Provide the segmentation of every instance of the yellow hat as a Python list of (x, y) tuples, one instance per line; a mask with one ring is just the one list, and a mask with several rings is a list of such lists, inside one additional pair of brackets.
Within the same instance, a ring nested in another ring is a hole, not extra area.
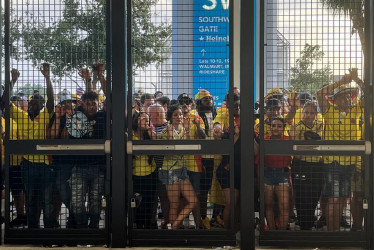
[(205, 97), (212, 97), (212, 96), (209, 91), (205, 90), (202, 90), (198, 92), (195, 96), (195, 100), (199, 100), (204, 98)]
[(267, 95), (265, 97), (265, 101), (269, 99), (275, 98), (279, 98), (285, 96), (283, 95), (287, 94), (287, 90), (286, 90), (282, 88), (276, 88), (268, 90)]

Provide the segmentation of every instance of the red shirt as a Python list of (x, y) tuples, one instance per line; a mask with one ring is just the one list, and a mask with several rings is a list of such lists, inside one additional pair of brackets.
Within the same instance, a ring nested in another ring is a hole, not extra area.
[[(264, 158), (264, 165), (265, 167), (280, 168), (288, 167), (290, 165), (291, 161), (291, 156), (281, 155), (265, 155)], [(281, 138), (281, 140), (289, 140), (289, 137), (287, 136), (282, 135)], [(271, 138), (272, 137), (268, 136), (264, 138), (266, 140), (270, 140)]]

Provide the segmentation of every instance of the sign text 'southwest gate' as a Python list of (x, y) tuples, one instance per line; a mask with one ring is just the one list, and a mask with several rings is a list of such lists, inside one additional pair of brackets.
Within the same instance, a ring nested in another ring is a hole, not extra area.
[(214, 97), (216, 105), (220, 106), (224, 98), (229, 86), (229, 0), (194, 0), (194, 21), (193, 44), (193, 82), (194, 95), (201, 89), (205, 89), (211, 92)]

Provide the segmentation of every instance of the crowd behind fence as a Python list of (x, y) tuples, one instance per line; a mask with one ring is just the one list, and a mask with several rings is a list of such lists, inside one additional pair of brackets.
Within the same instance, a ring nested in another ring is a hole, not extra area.
[[(254, 203), (258, 211), (260, 204), (260, 189), (264, 191), (265, 230), (283, 230), (292, 229), (338, 231), (347, 228), (353, 231), (363, 231), (363, 181), (365, 170), (361, 157), (356, 156), (280, 155), (267, 155), (261, 160), (259, 149), (262, 140), (348, 140), (363, 140), (364, 120), (364, 86), (357, 69), (352, 69), (340, 79), (317, 90), (316, 97), (309, 93), (278, 88), (269, 90), (264, 99), (265, 106), (257, 105), (257, 112), (264, 112), (264, 139), (260, 135), (260, 117), (254, 121), (254, 147), (255, 163), (240, 163), (240, 129), (240, 89), (235, 87), (232, 94), (228, 92), (222, 106), (216, 107), (209, 90), (200, 90), (194, 97), (181, 92), (176, 99), (172, 99), (161, 92), (149, 93), (136, 92), (133, 96), (131, 119), (132, 123), (130, 140), (234, 140), (234, 166), (230, 166), (230, 155), (133, 155), (131, 160), (133, 192), (130, 196), (134, 219), (133, 227), (137, 229), (170, 229), (193, 228), (199, 229), (228, 228), (232, 225), (238, 230), (239, 216), (240, 168), (245, 167), (253, 168), (256, 178), (254, 188), (256, 192)], [(104, 185), (106, 170), (105, 156), (83, 155), (10, 155), (9, 166), (2, 166), (9, 169), (9, 185), (12, 196), (10, 227), (25, 228), (103, 228)], [(10, 119), (10, 140), (81, 139), (103, 139), (106, 135), (106, 84), (104, 64), (98, 62), (92, 69), (82, 68), (79, 74), (87, 87), (82, 93), (73, 95), (66, 89), (54, 95), (49, 64), (45, 63), (39, 68), (46, 81), (46, 97), (35, 90), (32, 95), (26, 96), (20, 91), (11, 96), (9, 103), (2, 97), (2, 106), (9, 105)], [(10, 94), (20, 75), (19, 70), (11, 69)], [(91, 78), (91, 71), (100, 82), (94, 88)], [(229, 112), (233, 112), (234, 127), (230, 129)], [(4, 139), (5, 120), (2, 116), (2, 139)], [(235, 221), (230, 224), (231, 212), (235, 214)], [(234, 183), (230, 185), (230, 174), (234, 174)], [(234, 203), (235, 212), (230, 210), (230, 202)], [(229, 190), (234, 187), (234, 198)], [(232, 129), (234, 138), (229, 137)], [(264, 168), (260, 168), (262, 160)]]

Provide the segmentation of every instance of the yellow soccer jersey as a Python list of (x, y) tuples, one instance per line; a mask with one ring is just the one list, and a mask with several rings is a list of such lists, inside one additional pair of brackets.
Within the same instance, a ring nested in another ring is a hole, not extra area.
[[(2, 133), (1, 140), (1, 146), (0, 144), (1, 150), (2, 164), (4, 164), (5, 156), (5, 154), (3, 142), (3, 137), (5, 137), (5, 119), (3, 118), (1, 118), (1, 135)], [(10, 128), (10, 138), (11, 140), (15, 140), (19, 139), (17, 128), (17, 123), (12, 119), (9, 120), (11, 121)], [(10, 165), (13, 166), (15, 166), (20, 165), (21, 161), (22, 161), (23, 157), (22, 155), (11, 155), (10, 161)]]
[[(300, 109), (297, 109), (293, 120), (291, 125), (295, 125), (299, 122), (300, 122), (302, 118), (303, 108), (298, 108)], [(317, 115), (317, 120), (322, 121), (323, 119), (322, 115), (323, 114), (319, 113)]]
[[(33, 120), (30, 119), (27, 113), (18, 108), (13, 104), (10, 109), (10, 114), (11, 118), (15, 120), (17, 124), (19, 136), (21, 140), (45, 140), (46, 138), (48, 125), (52, 114), (48, 112), (47, 107)], [(48, 165), (51, 163), (46, 155), (25, 155), (24, 158), (29, 161), (35, 163), (44, 163)]]
[(195, 139), (199, 139), (198, 136), (197, 132), (197, 128), (196, 124), (192, 123), (196, 116), (197, 117), (199, 118), (200, 125), (202, 130), (204, 131), (205, 130), (205, 126), (203, 121), (201, 117), (199, 115), (195, 115), (191, 113), (189, 115), (189, 125), (184, 127), (187, 133), (187, 139), (191, 139), (191, 140)]
[[(322, 139), (323, 133), (323, 124), (320, 120), (315, 120), (315, 121), (312, 126), (313, 127), (308, 127), (303, 121), (299, 121), (296, 125), (294, 129), (295, 135), (295, 140), (305, 140), (304, 135), (305, 131), (311, 131), (317, 133)], [(299, 159), (308, 162), (319, 162), (322, 160), (322, 156), (311, 155), (309, 156), (300, 156)]]
[[(361, 133), (360, 120), (363, 113), (363, 109), (358, 105), (351, 108), (350, 112), (341, 112), (332, 105), (330, 106), (323, 116), (325, 121), (325, 125), (324, 140), (342, 140), (353, 141), (361, 139)], [(357, 164), (358, 160), (358, 156), (345, 156), (324, 156), (325, 163), (333, 163), (331, 162), (336, 161), (343, 165), (348, 165)]]
[(214, 123), (220, 123), (222, 126), (223, 131), (225, 131), (229, 126), (229, 109), (225, 107), (222, 107), (217, 110), (217, 114), (214, 120)]
[[(162, 166), (162, 170), (174, 170), (179, 169), (184, 167), (184, 156), (182, 155), (165, 155)], [(168, 127), (167, 127), (161, 132), (160, 139), (165, 140), (185, 140), (187, 136), (186, 137), (186, 132), (183, 126), (179, 133), (174, 128), (171, 135), (170, 133), (169, 135)]]
[[(201, 172), (201, 155), (185, 155), (184, 158), (184, 164), (186, 167), (188, 171), (195, 172)], [(198, 116), (200, 123), (201, 128), (204, 132), (205, 128), (205, 127), (204, 123), (202, 119), (199, 115), (195, 115), (191, 113), (189, 115), (189, 124), (188, 128), (184, 128), (188, 131), (186, 140), (187, 139), (198, 139), (197, 128), (196, 124), (193, 123), (193, 119)]]
[[(145, 176), (149, 175), (155, 171), (156, 167), (156, 165), (154, 159), (152, 161), (150, 165), (148, 161), (149, 157), (148, 155), (136, 155), (134, 160), (133, 158), (133, 175), (138, 176)], [(139, 139), (133, 132), (133, 140), (139, 140)]]

